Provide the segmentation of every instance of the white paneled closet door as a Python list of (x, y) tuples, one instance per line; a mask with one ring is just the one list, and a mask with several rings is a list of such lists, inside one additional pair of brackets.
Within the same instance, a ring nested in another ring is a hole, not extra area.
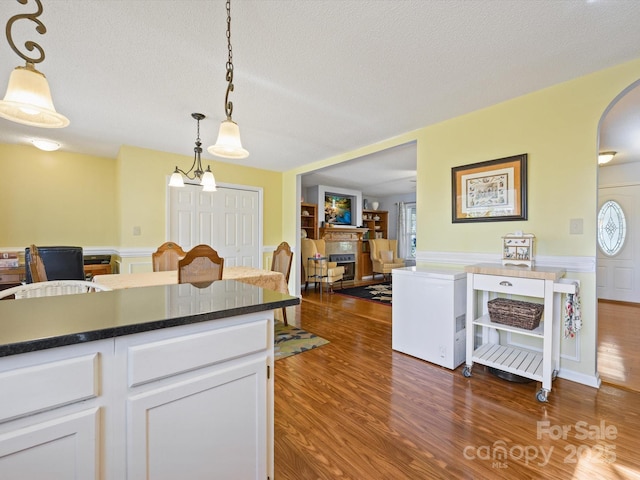
[(260, 209), (258, 192), (235, 189), (219, 188), (217, 192), (215, 214), (217, 237), (219, 244), (218, 251), (221, 256), (225, 258), (225, 265), (236, 266), (258, 267), (260, 247), (259, 242)]
[(216, 192), (203, 192), (201, 186), (187, 185), (183, 188), (169, 188), (169, 217), (168, 222), (169, 240), (178, 243), (185, 251), (199, 244), (211, 245), (225, 261), (225, 266), (243, 266), (260, 267), (261, 238), (260, 233), (260, 195), (258, 191), (237, 188), (219, 187)]

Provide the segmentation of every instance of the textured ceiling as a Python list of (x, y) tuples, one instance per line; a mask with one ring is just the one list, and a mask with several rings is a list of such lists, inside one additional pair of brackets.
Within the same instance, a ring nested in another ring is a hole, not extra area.
[[(297, 0), (232, 0), (232, 38), (235, 72), (234, 119), (240, 126), (243, 143), (252, 155), (232, 163), (282, 171), (322, 159), (636, 58), (640, 41), (640, 1), (634, 0)], [(191, 156), (196, 124), (189, 114), (200, 111), (209, 117), (200, 125), (203, 146), (214, 144), (219, 123), (224, 117), (226, 43), (224, 0), (43, 0), (44, 12), (41, 18), (49, 31), (41, 37), (29, 21), (16, 22), (17, 44), (31, 39), (41, 44), (47, 56), (38, 68), (48, 76), (57, 110), (70, 118), (71, 126), (60, 130), (44, 130), (0, 120), (0, 143), (26, 143), (34, 136), (59, 141), (65, 150), (115, 158), (120, 145), (126, 144)], [(4, 87), (12, 69), (23, 63), (3, 40), (0, 44), (0, 89)], [(35, 11), (34, 0), (23, 6), (14, 0), (0, 1), (0, 18), (3, 24), (12, 14)], [(364, 179), (379, 168), (370, 168), (358, 177)]]

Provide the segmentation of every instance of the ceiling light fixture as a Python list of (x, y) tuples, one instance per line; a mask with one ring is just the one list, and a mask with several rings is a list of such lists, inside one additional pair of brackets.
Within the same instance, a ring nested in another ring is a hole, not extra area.
[(46, 151), (55, 151), (60, 148), (60, 144), (56, 142), (48, 140), (40, 139), (32, 139), (31, 142), (34, 146), (41, 150)]
[(608, 152), (603, 152), (599, 153), (598, 158), (598, 164), (601, 165), (605, 164), (611, 161), (613, 157), (618, 153), (614, 151), (606, 151)]
[(219, 157), (231, 159), (240, 159), (248, 157), (249, 152), (242, 148), (239, 129), (238, 125), (232, 120), (233, 103), (229, 99), (229, 93), (234, 90), (233, 79), (233, 70), (232, 55), (231, 36), (230, 31), (231, 27), (230, 4), (230, 0), (227, 0), (226, 4), (227, 18), (227, 28), (226, 32), (228, 51), (228, 60), (226, 64), (226, 79), (228, 83), (225, 98), (225, 106), (226, 120), (221, 123), (217, 140), (215, 145), (208, 147), (208, 152)]
[[(197, 122), (197, 136), (194, 149), (194, 160), (190, 169), (186, 172), (180, 169), (176, 165), (175, 170), (170, 179), (169, 186), (174, 187), (184, 187), (183, 175), (191, 180), (199, 179), (200, 183), (203, 187), (203, 191), (212, 192), (217, 190), (215, 179), (209, 165), (206, 171), (202, 170), (201, 157), (202, 151), (200, 137), (200, 130), (199, 126), (200, 120), (207, 118), (202, 113), (192, 113), (191, 115)], [(193, 170), (193, 176), (189, 175)]]
[[(37, 18), (43, 11), (41, 0), (35, 0), (39, 10), (34, 13), (17, 14), (9, 19), (6, 26), (6, 34), (9, 45), (16, 54), (27, 62), (25, 67), (16, 67), (11, 74), (4, 99), (0, 103), (0, 116), (14, 122), (27, 125), (46, 128), (59, 128), (66, 127), (70, 122), (66, 117), (56, 112), (45, 75), (37, 70), (34, 65), (43, 61), (46, 56), (41, 46), (32, 41), (25, 41), (25, 48), (30, 52), (37, 51), (38, 55), (33, 58), (19, 51), (12, 38), (11, 30), (16, 20), (27, 19), (37, 24), (36, 31), (42, 35), (46, 33), (46, 26)], [(25, 4), (27, 0), (18, 0), (20, 4)]]

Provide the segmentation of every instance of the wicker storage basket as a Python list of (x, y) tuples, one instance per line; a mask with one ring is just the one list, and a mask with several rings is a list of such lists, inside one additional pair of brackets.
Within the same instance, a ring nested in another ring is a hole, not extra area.
[(490, 318), (492, 322), (498, 323), (530, 330), (537, 328), (539, 326), (544, 307), (542, 304), (513, 300), (502, 298), (496, 298), (487, 302)]

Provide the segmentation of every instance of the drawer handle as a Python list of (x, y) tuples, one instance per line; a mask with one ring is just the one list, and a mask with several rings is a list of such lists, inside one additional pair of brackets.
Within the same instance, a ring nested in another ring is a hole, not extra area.
[(500, 282), (500, 285), (503, 286), (514, 286), (508, 281), (504, 281)]

